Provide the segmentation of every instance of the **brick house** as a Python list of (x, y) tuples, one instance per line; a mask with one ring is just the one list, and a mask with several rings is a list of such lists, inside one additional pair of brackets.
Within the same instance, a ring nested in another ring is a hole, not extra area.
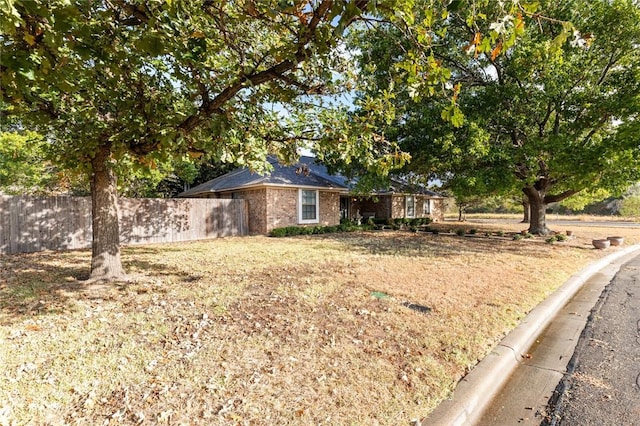
[(351, 185), (344, 176), (329, 174), (325, 167), (314, 162), (314, 158), (302, 156), (297, 164), (290, 166), (285, 166), (278, 163), (277, 159), (270, 157), (269, 161), (273, 167), (272, 172), (266, 175), (255, 174), (246, 168), (240, 168), (197, 186), (178, 195), (183, 198), (231, 198), (247, 200), (249, 232), (253, 234), (266, 234), (275, 228), (287, 226), (314, 226), (319, 225), (330, 226), (339, 224), (342, 218), (374, 217), (379, 218), (430, 217), (434, 220), (443, 220), (443, 196), (418, 186), (411, 186), (397, 179), (393, 180), (390, 188), (376, 192), (367, 197), (357, 196), (351, 193)]

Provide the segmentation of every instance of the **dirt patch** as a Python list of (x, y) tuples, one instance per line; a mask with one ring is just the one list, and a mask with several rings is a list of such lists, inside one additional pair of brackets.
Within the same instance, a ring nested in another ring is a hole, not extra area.
[[(458, 380), (536, 305), (582, 266), (618, 248), (603, 252), (590, 248), (590, 238), (611, 233), (611, 229), (574, 229), (577, 238), (551, 245), (540, 239), (515, 241), (506, 236), (461, 237), (444, 232), (459, 225), (444, 223), (440, 234), (381, 231), (280, 239), (261, 237), (222, 239), (198, 243), (133, 247), (124, 249), (125, 266), (133, 278), (127, 282), (85, 288), (76, 278), (87, 275), (88, 251), (0, 256), (0, 357), (3, 367), (0, 383), (0, 422), (49, 424), (401, 424), (425, 417), (453, 388)], [(479, 234), (497, 231), (496, 225), (475, 226)], [(519, 232), (519, 225), (501, 225), (505, 232)], [(630, 243), (638, 240), (637, 231), (625, 235)]]

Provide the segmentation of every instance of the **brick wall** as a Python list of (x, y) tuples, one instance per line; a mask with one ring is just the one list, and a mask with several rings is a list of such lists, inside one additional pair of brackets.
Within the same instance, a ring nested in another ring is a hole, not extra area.
[[(264, 234), (275, 228), (289, 226), (298, 226), (298, 189), (280, 188), (267, 188), (267, 203), (266, 226)], [(340, 223), (340, 204), (339, 193), (324, 191), (319, 191), (319, 222), (316, 224), (310, 224), (306, 226), (318, 226), (316, 225), (331, 226), (336, 225)]]
[(432, 201), (432, 206), (431, 217), (432, 217), (434, 221), (443, 221), (444, 219), (444, 200), (442, 199), (436, 199)]
[(340, 197), (339, 193), (333, 192), (328, 192), (320, 191), (319, 196), (320, 207), (319, 212), (320, 225), (327, 226), (334, 226), (340, 224)]
[(405, 199), (405, 195), (393, 195), (391, 203), (392, 207), (392, 213), (391, 218), (403, 218), (406, 216)]
[(248, 202), (249, 230), (250, 234), (263, 234), (267, 233), (267, 223), (268, 199), (267, 190), (263, 188), (259, 189), (240, 191), (235, 193), (235, 197), (247, 200)]
[(268, 205), (267, 209), (266, 226), (264, 234), (275, 228), (289, 226), (293, 226), (297, 225), (297, 212), (298, 190), (285, 188), (267, 188), (267, 201)]

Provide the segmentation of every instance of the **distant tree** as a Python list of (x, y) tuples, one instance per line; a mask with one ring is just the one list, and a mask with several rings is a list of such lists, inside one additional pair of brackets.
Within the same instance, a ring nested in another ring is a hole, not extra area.
[(619, 214), (626, 217), (640, 218), (640, 184), (637, 183), (628, 189), (623, 198), (620, 209)]
[(635, 196), (631, 196), (623, 198), (622, 205), (620, 211), (620, 215), (627, 217), (633, 217), (637, 218), (640, 217), (640, 196), (636, 195)]
[(190, 188), (223, 175), (231, 171), (236, 167), (234, 164), (209, 161), (200, 162), (184, 161), (176, 165), (173, 172), (158, 183), (154, 189), (157, 196), (164, 197), (174, 197)]
[(52, 178), (53, 170), (45, 161), (43, 151), (45, 143), (44, 139), (40, 134), (33, 132), (26, 132), (22, 134), (15, 132), (1, 132), (0, 137), (0, 189), (4, 192), (10, 194), (26, 194), (41, 193), (47, 186), (47, 182)]
[(606, 199), (611, 198), (611, 192), (604, 189), (599, 188), (595, 188), (595, 190), (589, 191), (582, 191), (579, 193), (562, 201), (560, 204), (562, 207), (568, 209), (572, 211), (582, 211), (585, 207), (589, 205)]
[(87, 190), (81, 177), (61, 169), (49, 160), (49, 143), (41, 134), (31, 131), (7, 131), (0, 133), (0, 192), (17, 195), (54, 195), (63, 193), (68, 194), (84, 194)]

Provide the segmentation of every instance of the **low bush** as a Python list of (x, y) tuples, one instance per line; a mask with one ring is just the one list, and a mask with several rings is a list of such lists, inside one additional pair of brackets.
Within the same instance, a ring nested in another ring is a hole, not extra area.
[(352, 232), (360, 230), (371, 230), (382, 225), (388, 226), (395, 230), (404, 227), (412, 232), (417, 232), (419, 226), (423, 225), (427, 225), (433, 221), (429, 218), (417, 218), (409, 219), (405, 218), (397, 219), (391, 219), (369, 218), (365, 224), (359, 225), (354, 221), (346, 219), (341, 219), (340, 225), (332, 226), (315, 226), (303, 227), (293, 226), (274, 228), (269, 235), (273, 237), (284, 237), (300, 235), (305, 235), (320, 234), (342, 232)]
[(456, 234), (456, 235), (460, 236), (464, 236), (466, 232), (464, 228), (458, 228), (458, 230), (457, 228), (455, 232)]
[(566, 235), (562, 234), (555, 234), (545, 239), (545, 242), (552, 244), (556, 242), (563, 242), (567, 240), (568, 238)]
[(288, 232), (286, 228), (274, 228), (270, 233), (271, 236), (274, 237), (283, 237), (287, 236)]

